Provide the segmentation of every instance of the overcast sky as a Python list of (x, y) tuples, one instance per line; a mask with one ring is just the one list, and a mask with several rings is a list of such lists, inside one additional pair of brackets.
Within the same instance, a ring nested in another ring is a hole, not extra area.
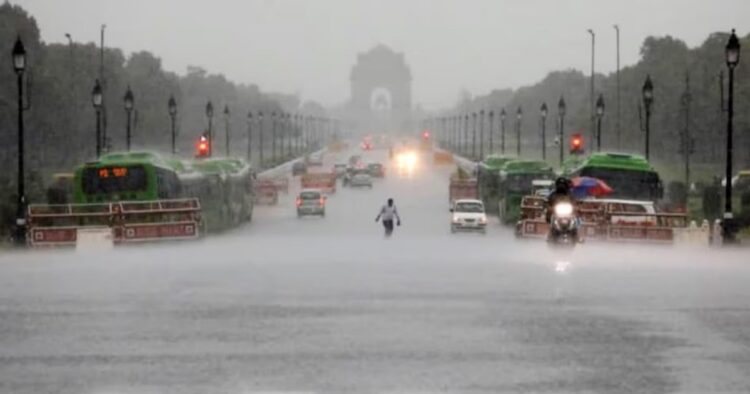
[(624, 66), (637, 61), (641, 42), (648, 35), (671, 35), (686, 41), (691, 46), (699, 45), (709, 33), (734, 27), (744, 36), (750, 10), (750, 0), (124, 0), (15, 0), (35, 15), (45, 42), (65, 42), (65, 33), (70, 33), (76, 41), (98, 41), (100, 23), (106, 23), (106, 45), (119, 47), (126, 51), (147, 50), (162, 58), (164, 68), (184, 74), (187, 65), (197, 65), (238, 82), (255, 83), (265, 90), (293, 93), (328, 104), (347, 101), (349, 93), (349, 72), (358, 54), (381, 42), (404, 54), (412, 70), (414, 102), (429, 108), (449, 106), (456, 100), (462, 88), (479, 95), (496, 88), (517, 87), (535, 82), (554, 69), (574, 68), (588, 71), (590, 59), (590, 38), (586, 30), (591, 27), (596, 33), (596, 70), (607, 72), (615, 70), (615, 22), (621, 27), (621, 61)]

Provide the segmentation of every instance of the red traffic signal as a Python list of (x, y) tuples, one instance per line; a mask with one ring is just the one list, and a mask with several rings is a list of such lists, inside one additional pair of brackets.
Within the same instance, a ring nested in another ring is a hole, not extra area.
[(202, 134), (197, 144), (197, 157), (207, 157), (209, 154), (209, 142), (206, 136)]
[(578, 154), (583, 153), (584, 144), (582, 135), (580, 134), (574, 134), (571, 136), (570, 145), (570, 152), (573, 154)]
[(423, 130), (422, 137), (423, 139), (428, 140), (430, 137), (430, 132), (426, 130), (424, 132)]

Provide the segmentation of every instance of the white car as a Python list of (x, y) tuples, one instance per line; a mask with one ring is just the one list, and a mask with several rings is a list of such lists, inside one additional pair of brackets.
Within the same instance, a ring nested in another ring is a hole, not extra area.
[(452, 216), (451, 219), (451, 232), (454, 233), (458, 231), (478, 231), (486, 234), (487, 219), (483, 202), (475, 199), (460, 199), (455, 201), (451, 209)]
[(325, 217), (326, 196), (319, 190), (315, 189), (302, 189), (300, 192), (296, 200), (297, 214), (298, 217), (309, 216), (318, 216)]

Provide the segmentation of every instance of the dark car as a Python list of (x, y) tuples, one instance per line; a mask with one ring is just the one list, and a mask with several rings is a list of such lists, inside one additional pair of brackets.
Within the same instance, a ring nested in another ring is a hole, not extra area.
[(373, 177), (381, 178), (385, 176), (385, 169), (383, 165), (379, 163), (370, 163), (367, 167), (369, 174)]
[(307, 164), (302, 161), (298, 161), (292, 164), (292, 175), (295, 176), (299, 175), (303, 175), (307, 173)]

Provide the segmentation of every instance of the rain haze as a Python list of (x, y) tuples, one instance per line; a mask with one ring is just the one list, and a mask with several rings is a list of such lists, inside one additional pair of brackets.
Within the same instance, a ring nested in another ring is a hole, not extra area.
[(708, 34), (735, 26), (741, 30), (750, 11), (750, 3), (742, 0), (728, 1), (682, 0), (589, 1), (409, 0), (358, 1), (342, 0), (298, 1), (246, 0), (218, 0), (210, 2), (192, 0), (134, 1), (92, 0), (24, 0), (19, 3), (29, 9), (42, 26), (42, 38), (48, 42), (65, 42), (65, 33), (82, 42), (99, 41), (99, 24), (107, 24), (107, 44), (129, 51), (149, 50), (161, 57), (167, 69), (183, 73), (188, 65), (200, 66), (238, 82), (258, 84), (266, 90), (293, 93), (331, 105), (346, 102), (349, 93), (348, 76), (357, 54), (381, 43), (406, 55), (413, 71), (415, 102), (430, 110), (454, 105), (463, 89), (476, 94), (486, 94), (493, 88), (516, 88), (540, 80), (551, 70), (573, 68), (586, 71), (590, 68), (588, 29), (593, 29), (597, 34), (599, 56), (596, 60), (597, 71), (608, 73), (614, 71), (616, 60), (614, 23), (621, 26), (621, 63), (628, 66), (638, 60), (641, 43), (648, 36), (670, 35), (683, 40), (690, 46), (700, 45)]
[(0, 94), (0, 216), (0, 394), (179, 393), (748, 393), (750, 386), (750, 62), (747, 1), (192, 1), (27, 0), (0, 4)]

